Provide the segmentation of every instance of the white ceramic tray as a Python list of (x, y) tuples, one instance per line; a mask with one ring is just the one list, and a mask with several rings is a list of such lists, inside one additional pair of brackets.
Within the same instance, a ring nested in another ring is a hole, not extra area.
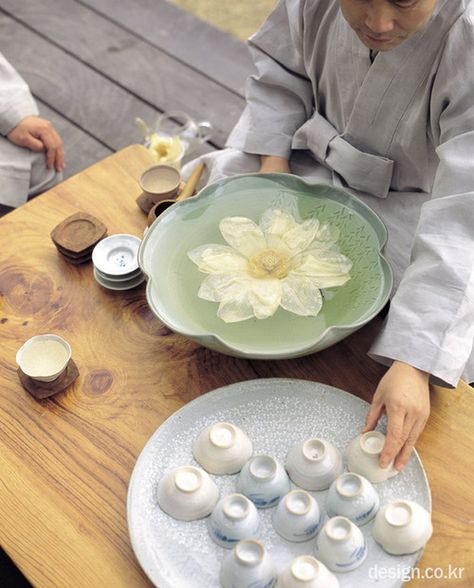
[[(198, 465), (192, 457), (192, 441), (205, 426), (217, 421), (230, 421), (243, 429), (253, 441), (255, 453), (270, 453), (283, 463), (289, 447), (308, 437), (316, 436), (329, 440), (343, 452), (350, 440), (361, 431), (368, 408), (367, 403), (348, 393), (326, 385), (302, 380), (280, 379), (262, 379), (234, 384), (205, 394), (184, 406), (161, 425), (146, 444), (137, 461), (130, 481), (128, 495), (128, 526), (133, 547), (138, 560), (151, 581), (160, 588), (218, 588), (220, 563), (228, 551), (215, 545), (208, 535), (206, 521), (180, 522), (163, 513), (156, 502), (156, 485), (166, 470), (185, 464)], [(401, 586), (408, 569), (415, 565), (422, 551), (406, 556), (389, 556), (377, 545), (371, 535), (372, 521), (361, 528), (367, 540), (368, 556), (363, 565), (350, 573), (337, 573), (341, 588), (393, 588)], [(377, 486), (382, 505), (396, 498), (411, 499), (431, 511), (431, 500), (428, 482), (419, 457), (415, 452), (403, 473)], [(270, 524), (273, 509), (259, 510), (263, 526), (261, 538), (276, 562), (279, 571), (298, 554), (313, 554), (315, 539), (302, 543), (290, 543), (277, 535)], [(234, 491), (236, 475), (212, 476), (223, 495)], [(312, 492), (325, 512), (326, 491)]]

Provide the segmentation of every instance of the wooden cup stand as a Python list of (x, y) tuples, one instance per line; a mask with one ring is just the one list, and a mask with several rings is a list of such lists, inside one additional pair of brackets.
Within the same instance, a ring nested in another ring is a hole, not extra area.
[(61, 256), (70, 263), (77, 265), (89, 261), (91, 258), (93, 249), (98, 242), (104, 238), (107, 232), (107, 227), (98, 219), (88, 213), (78, 212), (66, 218), (53, 229), (51, 233), (51, 238)]
[(37, 380), (28, 376), (19, 367), (17, 371), (20, 381), (25, 390), (37, 399), (44, 399), (64, 390), (72, 384), (76, 380), (79, 375), (79, 370), (71, 357), (64, 371), (54, 381), (46, 382)]
[[(152, 208), (156, 206), (163, 198), (160, 198), (146, 193), (142, 193), (136, 200), (136, 202), (139, 207), (144, 213), (148, 215)], [(178, 190), (176, 197), (178, 197), (184, 189), (185, 184), (182, 180), (179, 185)]]

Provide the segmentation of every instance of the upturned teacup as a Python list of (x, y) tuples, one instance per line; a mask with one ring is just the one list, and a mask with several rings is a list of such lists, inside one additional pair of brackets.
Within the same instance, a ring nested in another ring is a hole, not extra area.
[(260, 522), (258, 513), (254, 504), (246, 497), (241, 494), (235, 493), (224, 496), (215, 506), (208, 520), (208, 530), (213, 541), (222, 547), (229, 549), (233, 547), (239, 541), (243, 539), (257, 539), (260, 533)]
[(326, 504), (327, 513), (330, 517), (341, 515), (346, 517), (359, 526), (364, 525), (375, 517), (379, 507), (379, 496), (373, 485), (364, 477), (354, 473), (347, 472), (340, 475), (331, 485), (328, 492)]
[(239, 492), (245, 495), (259, 508), (266, 508), (275, 506), (290, 489), (290, 482), (287, 474), (282, 465), (278, 463), (276, 459), (269, 455), (261, 454), (253, 457), (244, 465), (237, 479), (236, 486)]
[(273, 515), (273, 526), (278, 534), (289, 541), (296, 542), (302, 542), (310, 540), (317, 534), (321, 527), (323, 522), (323, 515), (315, 498), (306, 491), (301, 489), (295, 489), (287, 493), (279, 503)]
[(316, 557), (322, 561), (329, 569), (335, 572), (348, 572), (360, 566), (367, 556), (367, 549), (364, 536), (359, 528), (346, 517), (336, 516), (328, 520), (319, 534), (316, 539), (315, 552)]

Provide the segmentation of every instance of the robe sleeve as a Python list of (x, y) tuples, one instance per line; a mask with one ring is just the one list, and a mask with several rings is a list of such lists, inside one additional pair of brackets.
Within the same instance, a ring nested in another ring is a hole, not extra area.
[(411, 255), (411, 262), (392, 301), (385, 327), (369, 353), (386, 364), (396, 360), (403, 361), (431, 374), (433, 382), (454, 387), (461, 377), (465, 377), (465, 367), (473, 351), (474, 331), (474, 73), (471, 60), (474, 54), (474, 27), (471, 20), (462, 17), (454, 26), (449, 35), (432, 89), (430, 109), (431, 115), (430, 131), (435, 144), (439, 162), (430, 200), (423, 205)]
[(251, 154), (272, 155), (290, 158), (293, 134), (312, 114), (314, 102), (312, 85), (306, 74), (303, 56), (303, 12), (305, 0), (281, 0), (258, 32), (249, 39), (249, 47), (256, 67), (257, 73), (248, 79), (246, 93), (246, 106), (238, 123), (231, 133), (227, 142), (227, 147), (232, 147)]
[(26, 83), (0, 52), (0, 134), (5, 136), (24, 118), (31, 115), (38, 115), (38, 109), (34, 99), (30, 92)]

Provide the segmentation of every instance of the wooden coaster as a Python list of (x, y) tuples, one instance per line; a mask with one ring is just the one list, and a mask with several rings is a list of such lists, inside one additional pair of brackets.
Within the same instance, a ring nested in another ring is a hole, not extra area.
[(66, 260), (67, 262), (72, 264), (75, 265), (79, 265), (83, 263), (89, 262), (92, 258), (92, 254), (90, 253), (85, 254), (84, 256), (74, 257), (68, 255), (60, 252), (62, 258)]
[(92, 256), (92, 252), (95, 246), (95, 245), (91, 246), (79, 253), (72, 252), (56, 244), (56, 247), (59, 252), (63, 255), (71, 259), (78, 259), (83, 257), (87, 255), (90, 257)]
[(88, 213), (79, 212), (67, 218), (55, 227), (51, 233), (51, 238), (56, 246), (61, 248), (71, 254), (81, 255), (100, 241), (105, 235), (107, 231), (107, 227), (98, 219)]
[(49, 397), (62, 391), (68, 387), (76, 380), (79, 375), (79, 370), (71, 357), (64, 372), (55, 380), (51, 382), (44, 382), (36, 380), (28, 376), (19, 367), (17, 371), (20, 381), (25, 390), (37, 399), (44, 399)]
[(92, 249), (88, 250), (83, 254), (79, 255), (75, 254), (71, 254), (66, 251), (61, 249), (57, 247), (58, 251), (63, 259), (72, 264), (77, 265), (90, 261), (92, 258)]

